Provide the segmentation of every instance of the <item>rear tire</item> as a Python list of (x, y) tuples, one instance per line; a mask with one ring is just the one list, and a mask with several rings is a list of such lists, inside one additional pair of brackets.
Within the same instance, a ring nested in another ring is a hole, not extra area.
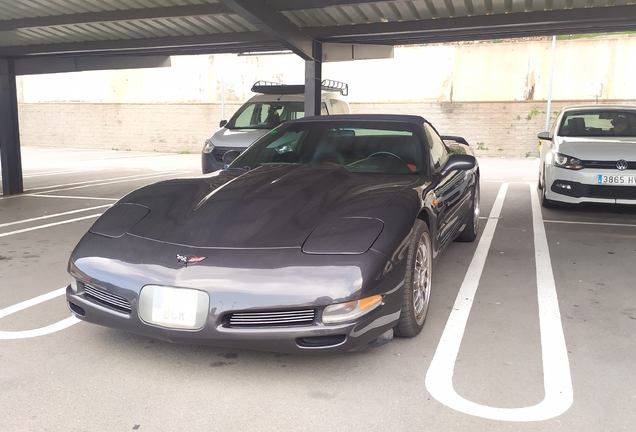
[(457, 238), (456, 241), (463, 242), (473, 242), (477, 237), (479, 233), (480, 202), (480, 187), (477, 178), (477, 182), (474, 187), (473, 192), (473, 198), (472, 203), (466, 224), (466, 225)]
[(415, 223), (412, 233), (407, 258), (407, 269), (404, 281), (402, 307), (400, 318), (394, 330), (397, 337), (413, 337), (419, 334), (424, 326), (430, 302), (432, 275), (432, 252), (431, 247), (432, 243), (428, 226), (424, 221), (418, 219)]

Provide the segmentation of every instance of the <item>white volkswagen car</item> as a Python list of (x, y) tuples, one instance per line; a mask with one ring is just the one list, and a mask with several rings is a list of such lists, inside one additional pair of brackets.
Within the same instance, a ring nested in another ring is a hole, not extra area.
[(549, 207), (557, 203), (584, 203), (636, 204), (636, 106), (593, 105), (567, 107), (560, 112), (550, 130), (538, 134), (541, 144), (539, 175), (538, 185), (540, 192), (541, 202), (544, 207)]

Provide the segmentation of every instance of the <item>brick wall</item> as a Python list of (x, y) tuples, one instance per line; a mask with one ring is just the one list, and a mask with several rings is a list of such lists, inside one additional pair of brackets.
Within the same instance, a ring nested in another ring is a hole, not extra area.
[[(200, 152), (204, 141), (217, 129), (221, 117), (220, 104), (98, 104), (76, 103), (21, 103), (19, 107), (21, 145), (107, 149), (168, 152)], [(441, 134), (452, 134), (464, 136), (481, 156), (521, 157), (538, 156), (538, 141), (535, 134), (545, 129), (546, 102), (538, 101), (516, 102), (424, 102), (402, 103), (352, 103), (351, 108), (353, 113), (391, 113), (420, 115), (431, 121)], [(574, 104), (589, 103), (594, 101), (557, 101), (552, 103), (551, 111), (558, 111), (561, 107)], [(240, 105), (236, 104), (225, 104), (225, 117), (229, 118)], [(632, 101), (612, 101), (623, 104), (636, 104)]]
[[(218, 129), (221, 116), (221, 108), (219, 104), (97, 104), (75, 103), (23, 103), (18, 106), (21, 145), (148, 151), (169, 152), (200, 152), (205, 139)], [(225, 105), (225, 111), (228, 118), (240, 105)]]

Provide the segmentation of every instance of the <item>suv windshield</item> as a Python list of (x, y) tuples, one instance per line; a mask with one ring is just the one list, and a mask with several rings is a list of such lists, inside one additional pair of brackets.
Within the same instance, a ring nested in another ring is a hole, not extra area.
[(351, 172), (393, 174), (420, 173), (424, 167), (421, 142), (414, 130), (414, 125), (388, 122), (330, 122), (308, 123), (302, 122), (283, 125), (263, 136), (232, 162), (229, 168), (257, 168), (264, 165), (292, 164), (297, 165), (321, 165), (326, 168), (339, 166)]
[(288, 120), (298, 119), (304, 117), (304, 102), (252, 102), (244, 105), (235, 113), (229, 121), (226, 127), (230, 129), (271, 129)]
[(563, 118), (560, 126), (558, 135), (562, 136), (571, 137), (600, 136), (628, 136), (632, 137), (636, 136), (636, 112), (609, 110), (603, 111), (574, 111), (566, 113)]

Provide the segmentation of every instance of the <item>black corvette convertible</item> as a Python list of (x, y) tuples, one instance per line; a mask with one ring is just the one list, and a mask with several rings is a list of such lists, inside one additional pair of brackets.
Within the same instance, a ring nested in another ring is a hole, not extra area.
[(68, 263), (72, 281), (66, 292), (70, 310), (81, 320), (165, 340), (282, 352), (338, 352), (356, 349), (398, 336), (414, 337), (422, 330), (429, 307), (433, 262), (452, 240), (473, 241), (478, 233), (479, 205), (479, 170), (471, 148), (464, 144), (447, 145), (428, 121), (418, 116), (384, 115), (346, 115), (323, 117), (311, 117), (284, 123), (252, 144), (244, 153), (228, 152), (223, 156), (228, 168), (202, 177), (167, 180), (131, 192), (104, 213), (77, 245)]

